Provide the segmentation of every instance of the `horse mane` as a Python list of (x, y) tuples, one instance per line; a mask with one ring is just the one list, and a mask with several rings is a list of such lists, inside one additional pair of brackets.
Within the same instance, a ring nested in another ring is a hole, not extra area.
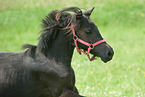
[[(46, 19), (42, 19), (42, 29), (40, 33), (41, 33), (40, 37), (37, 39), (39, 39), (38, 46), (37, 46), (39, 51), (41, 51), (46, 57), (47, 55), (47, 53), (46, 52), (55, 38), (56, 38), (57, 34), (58, 33), (60, 29), (65, 28), (64, 30), (68, 29), (71, 25), (71, 23), (72, 21), (75, 26), (75, 22), (78, 17), (79, 19), (82, 14), (82, 11), (77, 7), (69, 7), (71, 8), (66, 8), (62, 10), (58, 10), (52, 11), (44, 18)], [(72, 15), (71, 13), (68, 12), (74, 12), (75, 14), (76, 15)], [(72, 31), (68, 32), (71, 33), (71, 32)]]

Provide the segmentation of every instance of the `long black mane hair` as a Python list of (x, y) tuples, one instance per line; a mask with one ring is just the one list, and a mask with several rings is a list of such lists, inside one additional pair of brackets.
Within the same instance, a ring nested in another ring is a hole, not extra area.
[[(78, 19), (82, 17), (82, 12), (80, 8), (76, 7), (69, 7), (71, 8), (67, 8), (62, 10), (58, 10), (52, 11), (47, 15), (45, 19), (42, 19), (42, 31), (40, 32), (41, 34), (39, 38), (38, 48), (40, 52), (41, 51), (44, 55), (46, 55), (45, 51), (48, 50), (48, 49), (52, 42), (56, 37), (56, 36), (60, 29), (61, 30), (68, 30), (67, 33), (68, 34), (69, 32), (69, 34), (71, 33), (71, 29), (69, 29), (71, 25), (72, 21), (73, 23), (73, 27), (74, 25), (75, 29), (79, 27), (79, 23), (76, 23), (76, 19)], [(70, 12), (74, 12), (75, 14), (70, 13)]]

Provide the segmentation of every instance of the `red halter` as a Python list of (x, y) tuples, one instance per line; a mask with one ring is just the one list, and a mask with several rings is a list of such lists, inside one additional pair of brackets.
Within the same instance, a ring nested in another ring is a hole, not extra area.
[[(78, 53), (81, 54), (82, 51), (86, 56), (87, 54), (88, 59), (91, 61), (95, 60), (96, 59), (94, 55), (91, 59), (89, 53), (95, 46), (96, 46), (104, 42), (106, 42), (106, 40), (101, 40), (92, 44), (91, 44), (80, 39), (79, 39), (75, 33), (75, 31), (73, 27), (71, 27), (71, 28), (73, 35), (75, 45)], [(88, 46), (88, 51), (87, 52), (84, 50), (79, 49), (78, 44), (77, 46), (77, 42), (79, 42), (87, 46)]]

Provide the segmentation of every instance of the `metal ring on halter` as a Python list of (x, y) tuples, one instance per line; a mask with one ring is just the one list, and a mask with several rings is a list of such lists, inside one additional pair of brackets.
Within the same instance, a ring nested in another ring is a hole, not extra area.
[(95, 47), (91, 44), (90, 47), (92, 49)]
[(75, 40), (77, 40), (78, 37), (76, 35), (72, 38)]

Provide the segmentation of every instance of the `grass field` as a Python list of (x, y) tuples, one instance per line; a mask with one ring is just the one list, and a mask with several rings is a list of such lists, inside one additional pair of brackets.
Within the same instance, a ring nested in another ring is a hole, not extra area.
[(78, 89), (82, 95), (86, 95), (88, 97), (116, 97), (114, 96), (121, 97), (145, 97), (145, 0), (85, 0), (62, 0), (59, 3), (58, 0), (0, 0), (0, 52), (12, 52), (21, 51), (20, 49), (21, 45), (26, 43), (37, 44), (37, 39), (39, 36), (38, 32), (40, 31), (41, 27), (40, 28), (41, 19), (45, 17), (51, 10), (60, 9), (71, 6), (77, 6), (81, 8), (86, 8), (86, 9), (90, 8), (95, 7), (95, 9), (91, 17), (91, 19), (95, 22), (99, 29), (102, 35), (113, 48), (115, 52), (114, 58), (108, 63), (103, 63), (98, 57), (98, 60), (91, 62), (87, 59), (85, 55), (79, 55), (76, 51), (73, 58), (72, 65), (75, 71), (76, 75), (76, 85)]

